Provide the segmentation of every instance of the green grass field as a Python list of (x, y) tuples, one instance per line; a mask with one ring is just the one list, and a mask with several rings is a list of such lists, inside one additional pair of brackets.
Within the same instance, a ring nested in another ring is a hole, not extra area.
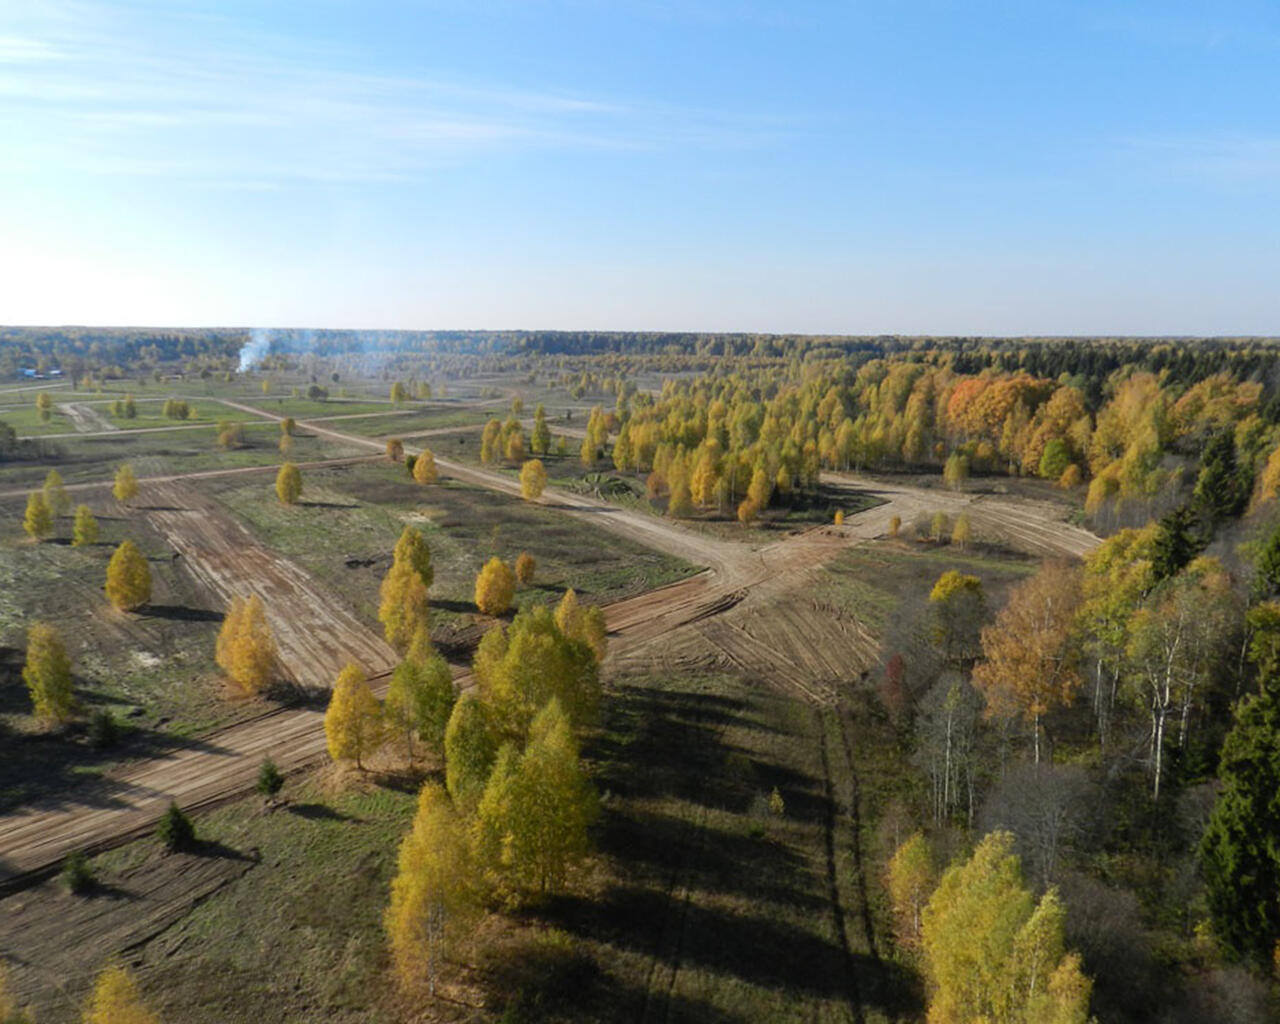
[[(256, 466), (278, 465), (283, 459), (278, 448), (280, 429), (275, 423), (248, 423), (244, 429), (247, 447), (229, 450), (218, 448), (212, 430), (179, 430), (160, 433), (134, 434), (123, 431), (107, 436), (62, 439), (42, 443), (48, 452), (33, 459), (0, 463), (0, 489), (40, 487), (50, 468), (57, 468), (66, 483), (110, 482), (118, 465), (129, 461), (139, 477)], [(289, 459), (298, 462), (371, 454), (367, 448), (304, 433), (296, 436)]]
[[(484, 424), (491, 414), (484, 409), (456, 406), (437, 405), (423, 410), (413, 410), (404, 414), (375, 416), (334, 422), (333, 426), (341, 431), (370, 437), (401, 436), (418, 431), (456, 427), (465, 427)], [(434, 439), (408, 439), (409, 446), (431, 445)]]

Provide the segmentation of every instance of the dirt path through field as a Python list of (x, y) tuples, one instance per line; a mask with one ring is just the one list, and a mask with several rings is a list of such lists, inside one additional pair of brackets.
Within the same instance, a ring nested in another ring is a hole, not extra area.
[(1100, 538), (1088, 531), (1065, 521), (1066, 509), (1055, 502), (1002, 495), (950, 491), (926, 488), (849, 473), (823, 472), (822, 481), (853, 496), (861, 494), (878, 497), (886, 503), (845, 522), (850, 535), (864, 539), (889, 533), (889, 520), (896, 515), (905, 526), (940, 511), (952, 518), (962, 513), (969, 515), (975, 535), (988, 537), (1005, 547), (1044, 557), (1081, 558), (1099, 544)]
[(58, 408), (70, 418), (78, 433), (83, 434), (93, 432), (109, 433), (118, 431), (117, 427), (86, 403), (76, 402), (58, 403)]

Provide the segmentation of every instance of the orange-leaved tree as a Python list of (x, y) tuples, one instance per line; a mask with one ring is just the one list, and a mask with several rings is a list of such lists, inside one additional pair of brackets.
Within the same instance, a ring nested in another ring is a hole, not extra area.
[(1032, 725), (1035, 762), (1039, 764), (1041, 753), (1040, 735), (1042, 716), (1054, 707), (1068, 705), (1081, 685), (1076, 621), (1081, 602), (1080, 573), (1064, 564), (1048, 564), (1034, 576), (1018, 584), (992, 624), (984, 628), (981, 635), (983, 659), (973, 672), (973, 683), (987, 701), (987, 717), (1020, 718)]

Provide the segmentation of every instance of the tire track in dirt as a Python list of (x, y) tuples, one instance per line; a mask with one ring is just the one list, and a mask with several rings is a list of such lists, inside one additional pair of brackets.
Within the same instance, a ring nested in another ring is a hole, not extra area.
[(282, 557), (256, 540), (238, 521), (188, 487), (173, 483), (153, 487), (148, 498), (157, 505), (142, 512), (182, 557), (185, 567), (224, 608), (236, 596), (258, 595), (262, 601), (276, 641), (281, 669), (300, 687), (313, 692), (327, 690), (340, 669), (349, 661), (361, 665), (368, 674), (388, 671), (398, 661), (394, 651), (325, 588), (294, 563)]
[[(52, 891), (57, 883), (49, 882), (30, 899), (22, 895), (9, 900), (0, 919), (0, 949), (10, 963), (19, 988), (40, 1003), (66, 1002), (69, 1013), (79, 1019), (80, 1001), (63, 987), (68, 979), (83, 979), (85, 963), (99, 964), (138, 948), (182, 918), (190, 910), (251, 869), (257, 863), (253, 856), (236, 855), (215, 847), (204, 853), (150, 856), (146, 861), (113, 877), (89, 898), (69, 899)], [(30, 951), (39, 951), (39, 960), (29, 959)], [(58, 914), (48, 912), (56, 900)]]

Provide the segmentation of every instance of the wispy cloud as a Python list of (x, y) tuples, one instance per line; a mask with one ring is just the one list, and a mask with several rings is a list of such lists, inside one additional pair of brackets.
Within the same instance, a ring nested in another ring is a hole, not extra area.
[(277, 180), (384, 181), (410, 179), (429, 168), (482, 155), (532, 148), (639, 149), (672, 146), (738, 146), (758, 144), (777, 136), (778, 126), (754, 119), (627, 100), (369, 69), (362, 54), (326, 41), (303, 41), (246, 29), (199, 9), (122, 3), (91, 6), (54, 0), (38, 14), (0, 0), (0, 134), (7, 138), (0, 168), (27, 173), (34, 167), (103, 175), (166, 176), (200, 182), (223, 179), (261, 184)]

